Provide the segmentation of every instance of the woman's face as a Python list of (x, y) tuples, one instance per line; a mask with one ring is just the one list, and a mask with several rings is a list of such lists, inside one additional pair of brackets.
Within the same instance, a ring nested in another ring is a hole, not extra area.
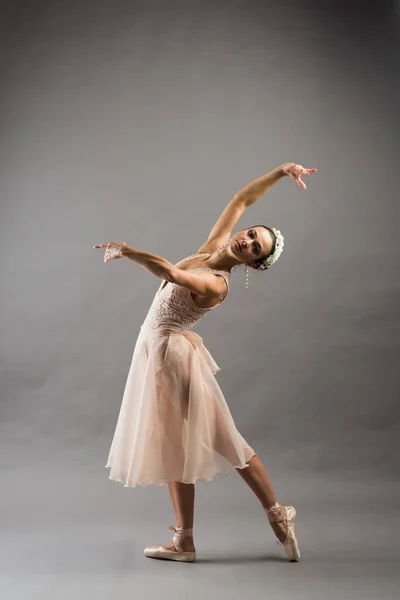
[(250, 266), (256, 260), (265, 255), (270, 253), (272, 249), (274, 241), (270, 231), (262, 227), (256, 227), (243, 230), (236, 233), (231, 239), (231, 250), (241, 263), (246, 263)]

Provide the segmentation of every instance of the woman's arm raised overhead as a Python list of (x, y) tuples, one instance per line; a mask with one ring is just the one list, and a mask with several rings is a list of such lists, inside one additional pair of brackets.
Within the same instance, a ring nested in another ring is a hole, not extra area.
[(284, 177), (291, 177), (299, 186), (305, 190), (307, 186), (301, 179), (301, 175), (309, 175), (318, 169), (306, 169), (300, 165), (296, 165), (296, 163), (284, 163), (266, 174), (259, 177), (247, 185), (235, 194), (235, 198), (240, 198), (246, 207), (250, 206), (260, 198), (277, 182)]
[(291, 177), (298, 185), (304, 189), (307, 187), (301, 179), (301, 175), (309, 175), (317, 171), (317, 168), (307, 169), (295, 163), (284, 163), (265, 175), (258, 178), (247, 185), (238, 192), (235, 196), (241, 198), (247, 207), (251, 205), (267, 192), (270, 188), (281, 179), (287, 176)]
[(226, 242), (231, 236), (231, 232), (245, 210), (249, 206), (264, 194), (278, 181), (287, 175), (283, 169), (283, 164), (263, 176), (256, 179), (237, 192), (231, 201), (227, 205), (211, 230), (207, 240), (200, 249), (200, 251), (211, 251)]
[(269, 189), (281, 179), (287, 176), (287, 174), (284, 169), (285, 166), (293, 163), (288, 163), (281, 165), (266, 174), (252, 181), (236, 193), (235, 197), (240, 199), (244, 203), (246, 208), (251, 205), (267, 192)]
[(306, 169), (301, 166), (294, 163), (284, 163), (266, 174), (254, 180), (238, 191), (226, 207), (212, 229), (206, 241), (199, 251), (212, 251), (227, 241), (231, 236), (231, 232), (245, 210), (261, 197), (275, 184), (284, 177), (289, 176), (293, 179), (304, 189), (307, 188), (301, 179), (301, 175), (309, 175), (318, 169)]

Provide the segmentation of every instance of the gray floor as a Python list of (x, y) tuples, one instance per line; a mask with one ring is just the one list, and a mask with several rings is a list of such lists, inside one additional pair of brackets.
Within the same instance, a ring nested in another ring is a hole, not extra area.
[(197, 560), (193, 565), (151, 559), (143, 557), (143, 546), (170, 540), (168, 525), (174, 523), (167, 489), (147, 488), (127, 489), (108, 480), (108, 471), (100, 464), (68, 471), (44, 465), (20, 471), (2, 469), (1, 525), (1, 597), (10, 600), (118, 599), (133, 597), (186, 599), (191, 598), (216, 598), (220, 600), (253, 597), (310, 599), (315, 598), (390, 599), (399, 597), (398, 537), (399, 507), (395, 507), (399, 486), (389, 481), (380, 485), (351, 481), (305, 479), (286, 473), (273, 480), (281, 502), (295, 505), (298, 512), (297, 530), (302, 554), (300, 563), (287, 563), (282, 548), (277, 544), (257, 500), (235, 472), (213, 482), (199, 482), (196, 488), (196, 517), (194, 526)]

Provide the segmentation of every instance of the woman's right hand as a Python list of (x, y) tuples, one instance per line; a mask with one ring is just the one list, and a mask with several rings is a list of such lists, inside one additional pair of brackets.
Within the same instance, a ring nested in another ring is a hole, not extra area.
[(307, 169), (300, 165), (293, 163), (286, 163), (281, 166), (283, 172), (297, 182), (300, 187), (306, 189), (306, 185), (301, 179), (301, 175), (308, 175), (317, 171), (317, 168)]
[(109, 243), (98, 244), (92, 247), (95, 248), (105, 248), (104, 263), (106, 263), (113, 259), (118, 259), (124, 257), (124, 252), (129, 246), (124, 242), (107, 242)]

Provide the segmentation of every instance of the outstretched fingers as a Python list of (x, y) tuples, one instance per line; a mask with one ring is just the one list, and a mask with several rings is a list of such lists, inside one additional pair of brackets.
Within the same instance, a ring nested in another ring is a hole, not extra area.
[(302, 172), (300, 173), (293, 173), (289, 172), (289, 176), (303, 189), (306, 189), (307, 186), (306, 185), (301, 179)]
[(301, 189), (306, 189), (307, 187), (305, 183), (301, 180), (301, 176), (299, 174), (296, 178), (296, 180), (299, 186), (303, 188)]
[(318, 170), (315, 168), (308, 168), (300, 167), (301, 169), (301, 173), (297, 175), (296, 180), (299, 186), (303, 189), (307, 189), (307, 187), (305, 183), (301, 180), (301, 175), (305, 175), (307, 176), (311, 174), (316, 172)]

